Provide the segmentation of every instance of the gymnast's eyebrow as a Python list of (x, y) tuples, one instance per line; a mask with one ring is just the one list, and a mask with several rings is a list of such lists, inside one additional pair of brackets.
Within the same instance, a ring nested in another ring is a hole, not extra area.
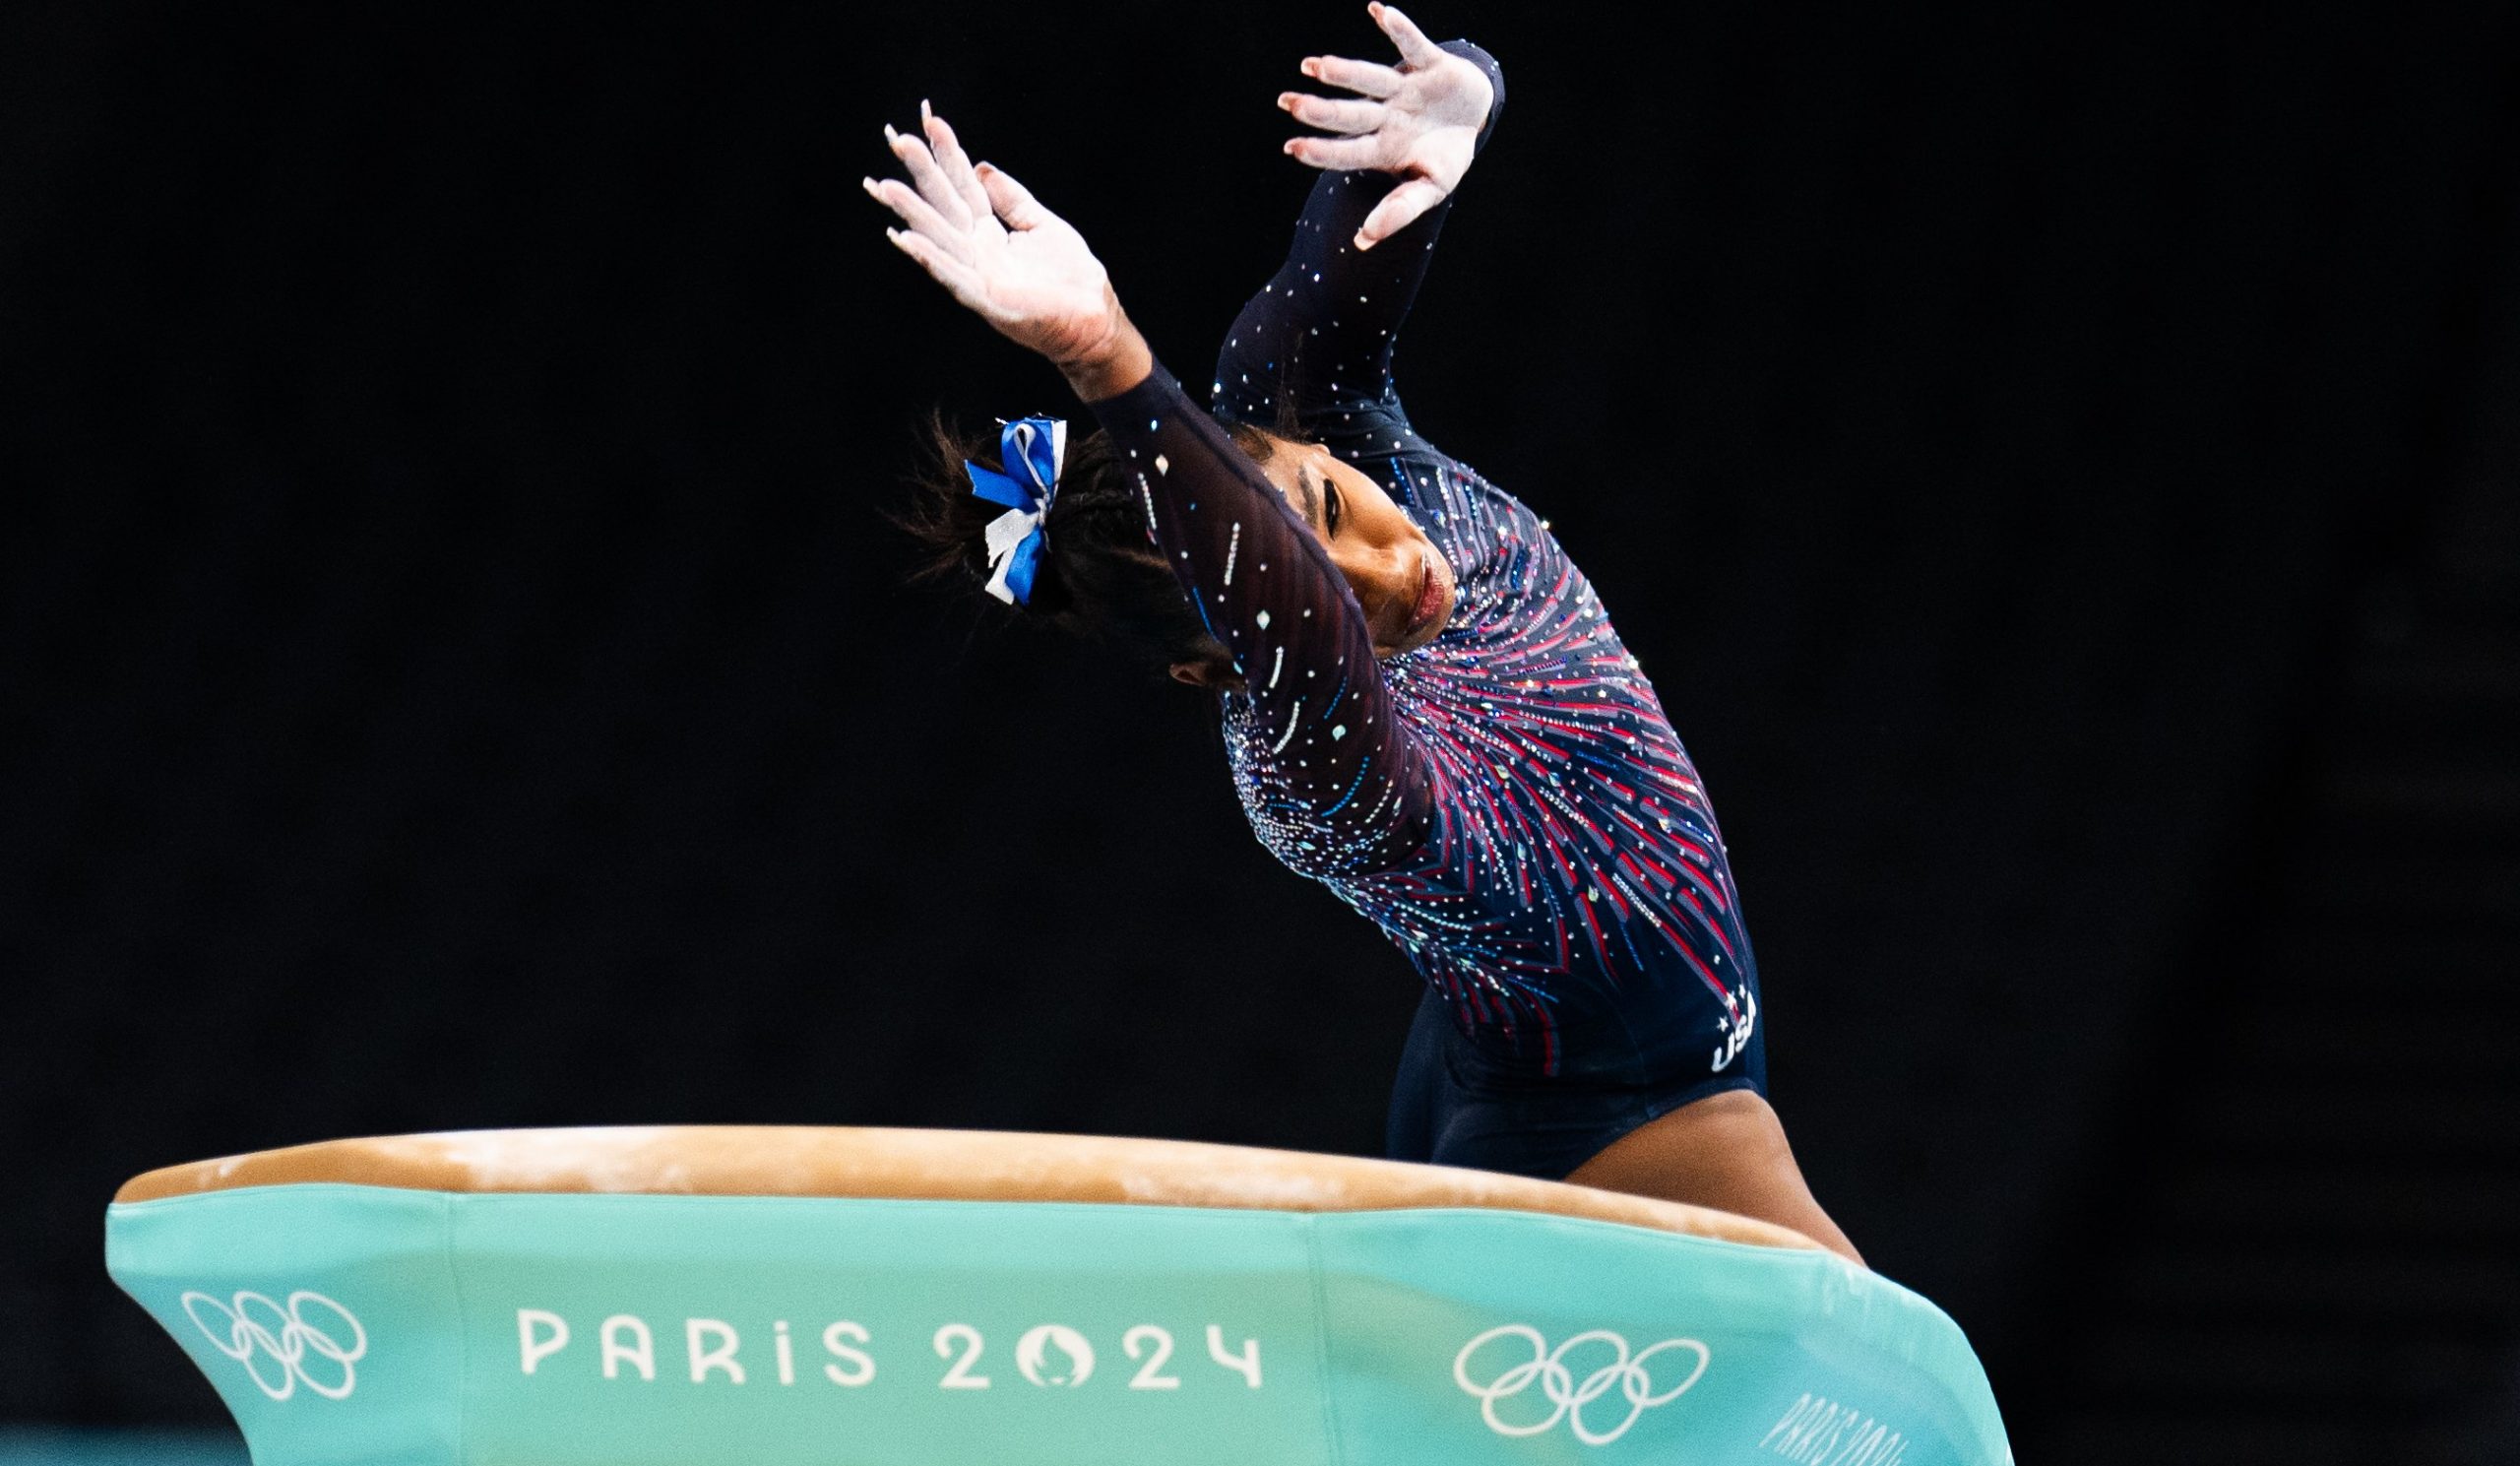
[(1298, 467), (1298, 483), (1303, 490), (1303, 511), (1306, 522), (1318, 528), (1321, 522), (1318, 490), (1308, 469)]

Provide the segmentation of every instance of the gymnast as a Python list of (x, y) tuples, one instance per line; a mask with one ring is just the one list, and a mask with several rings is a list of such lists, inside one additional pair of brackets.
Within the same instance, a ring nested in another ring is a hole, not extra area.
[(1137, 651), (1217, 699), (1237, 795), (1264, 847), (1382, 927), (1425, 981), (1388, 1115), (1392, 1158), (1496, 1171), (1711, 1206), (1792, 1227), (1858, 1262), (1853, 1246), (1811, 1196), (1767, 1099), (1758, 978), (1725, 847), (1702, 782), (1591, 585), (1533, 511), (1417, 434), (1391, 382), (1392, 351), (1458, 185), (1500, 115), (1505, 91), (1494, 59), (1464, 40), (1436, 46), (1398, 9), (1367, 11), (1398, 51), (1396, 66), (1327, 56), (1304, 59), (1302, 74), (1351, 97), (1283, 93), (1280, 106), (1319, 133), (1290, 140), (1284, 152), (1320, 171), (1286, 261), (1229, 328), (1203, 411), (1154, 357), (1081, 234), (1001, 168), (971, 160), (951, 128), (922, 102), (919, 134), (884, 132), (904, 174), (864, 184), (900, 221), (886, 235), (968, 309), (1058, 368), (1102, 429), (1072, 441), (1056, 418), (1022, 418), (977, 444), (937, 426), (943, 466), (903, 518), (929, 551), (928, 571), (965, 577), (1029, 614)]

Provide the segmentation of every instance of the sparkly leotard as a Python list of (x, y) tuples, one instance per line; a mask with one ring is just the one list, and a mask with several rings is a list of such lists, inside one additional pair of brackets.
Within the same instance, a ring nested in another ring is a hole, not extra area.
[[(1214, 414), (1317, 440), (1382, 482), (1457, 571), (1458, 601), (1445, 629), (1427, 646), (1377, 663), (1360, 606), (1324, 547), (1270, 481), (1160, 365), (1148, 382), (1093, 409), (1141, 481), (1151, 533), (1244, 681), (1222, 699), (1227, 745), (1241, 800), (1258, 837), (1289, 867), (1319, 880), (1397, 941), (1428, 986), (1395, 1095), (1389, 1149), (1398, 1157), (1559, 1177), (1637, 1123), (1718, 1090), (1765, 1087), (1756, 974), (1724, 848), (1705, 791), (1655, 694), (1587, 581), (1533, 511), (1414, 432), (1391, 381), (1393, 342), (1426, 268), (1450, 201), (1365, 253), (1351, 240), (1394, 179), (1379, 173), (1329, 174), (1314, 187), (1286, 265), (1243, 309), (1220, 353)], [(1483, 50), (1456, 41), (1445, 47), (1485, 67), (1497, 94), (1480, 146), (1502, 106), (1503, 80)]]

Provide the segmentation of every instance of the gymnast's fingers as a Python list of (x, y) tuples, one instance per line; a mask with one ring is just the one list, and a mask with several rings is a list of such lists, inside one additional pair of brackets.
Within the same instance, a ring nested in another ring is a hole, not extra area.
[(1379, 101), (1327, 98), (1290, 92), (1281, 94), (1278, 103), (1301, 123), (1327, 131), (1347, 135), (1368, 134), (1383, 125), (1388, 109)]
[(1398, 49), (1405, 63), (1412, 66), (1426, 66), (1440, 60), (1445, 53), (1427, 38), (1412, 21), (1396, 7), (1385, 4), (1368, 4), (1369, 14)]
[(1401, 182), (1374, 207), (1360, 227), (1354, 241), (1357, 250), (1365, 250), (1405, 228), (1445, 197), (1445, 190), (1431, 181), (1419, 177)]
[(924, 140), (899, 132), (887, 123), (885, 130), (888, 145), (903, 164), (918, 194), (954, 229), (967, 229), (973, 223), (968, 206), (942, 172)]
[(893, 211), (912, 230), (929, 237), (958, 258), (963, 257), (968, 243), (967, 235), (950, 224), (909, 185), (897, 179), (875, 179), (870, 177), (863, 180), (863, 186), (870, 195)]
[(1404, 84), (1403, 76), (1391, 67), (1340, 57), (1320, 56), (1306, 58), (1299, 68), (1303, 74), (1323, 83), (1374, 98), (1387, 98), (1400, 92)]
[(990, 217), (991, 207), (987, 196), (976, 175), (970, 159), (950, 125), (941, 117), (932, 113), (926, 101), (921, 101), (922, 125), (934, 150), (938, 167), (976, 221)]
[(1290, 140), (1285, 146), (1284, 152), (1308, 165), (1323, 170), (1345, 170), (1382, 168), (1388, 165), (1388, 151), (1383, 141), (1375, 137), (1324, 138), (1307, 136)]

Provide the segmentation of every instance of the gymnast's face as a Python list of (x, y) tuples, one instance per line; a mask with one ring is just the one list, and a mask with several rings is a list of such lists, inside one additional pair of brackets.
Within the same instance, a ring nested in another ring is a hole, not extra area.
[[(1457, 573), (1440, 550), (1374, 478), (1341, 460), (1323, 445), (1272, 436), (1270, 457), (1258, 465), (1327, 550), (1354, 593), (1370, 629), (1374, 656), (1384, 659), (1427, 644), (1444, 628), (1454, 609), (1458, 592)], [(1171, 667), (1173, 677), (1198, 686), (1233, 680), (1225, 668), (1183, 663)]]
[(1280, 439), (1262, 469), (1322, 543), (1354, 591), (1370, 626), (1375, 657), (1384, 658), (1420, 647), (1435, 638), (1451, 616), (1458, 591), (1455, 572), (1441, 551), (1372, 477), (1342, 461), (1323, 445)]

